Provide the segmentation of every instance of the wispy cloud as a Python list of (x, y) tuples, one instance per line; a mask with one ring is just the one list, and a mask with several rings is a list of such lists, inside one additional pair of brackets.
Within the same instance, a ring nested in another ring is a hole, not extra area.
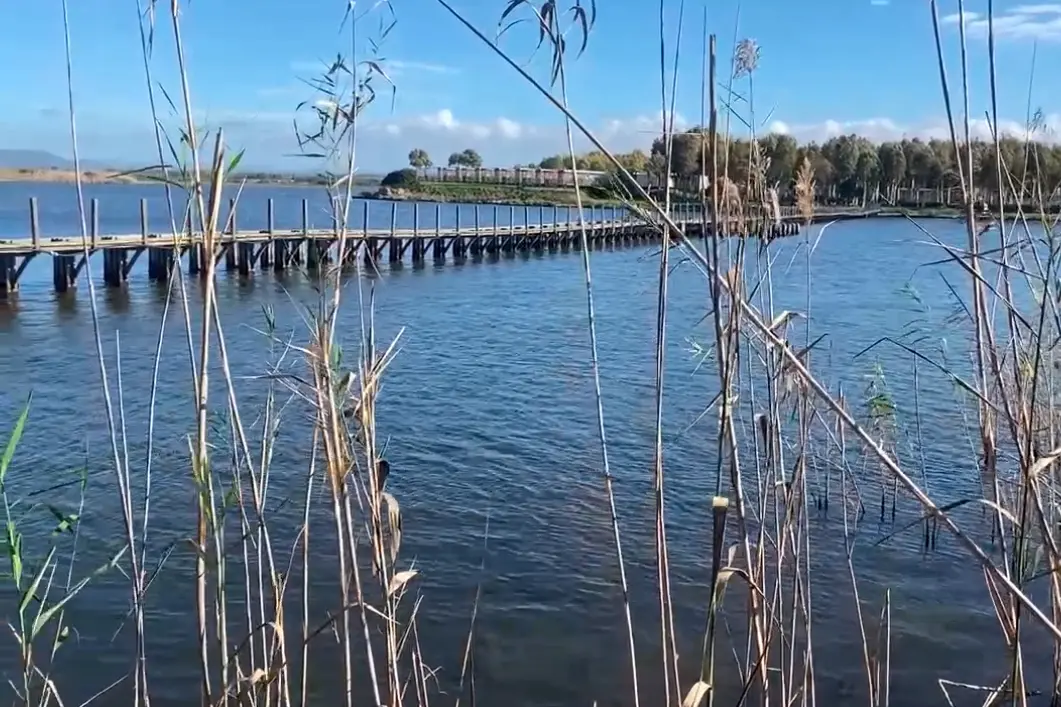
[[(1057, 3), (1019, 5), (996, 14), (993, 23), (995, 35), (1002, 38), (1031, 39), (1050, 41), (1061, 41), (1061, 4)], [(966, 11), (945, 16), (941, 21), (946, 24), (957, 25), (963, 22), (968, 32), (980, 36), (988, 34), (990, 22), (985, 13)]]
[(384, 67), (392, 73), (402, 73), (419, 72), (435, 74), (455, 74), (459, 73), (459, 69), (446, 65), (435, 63), (416, 61), (395, 60), (391, 59), (383, 62)]
[(870, 0), (870, 5), (878, 7), (888, 6), (890, 4), (890, 0)]
[[(916, 138), (950, 140), (950, 131), (945, 119), (936, 119), (919, 123), (905, 124), (886, 117), (844, 121), (831, 119), (814, 123), (792, 124), (779, 120), (772, 121), (767, 127), (768, 132), (792, 135), (801, 141), (823, 142), (831, 138), (849, 134), (856, 134), (877, 142)], [(1025, 124), (1017, 120), (999, 119), (999, 134), (1025, 139), (1029, 138), (1046, 143), (1056, 144), (1061, 133), (1061, 114), (1048, 114), (1043, 117), (1042, 124), (1033, 131)], [(994, 133), (986, 119), (975, 119), (970, 121), (970, 133), (976, 139), (991, 140)]]
[[(379, 61), (379, 66), (391, 77), (418, 73), (440, 75), (454, 75), (460, 73), (459, 69), (445, 64), (421, 61), (396, 59), (383, 59)], [(290, 63), (291, 70), (297, 74), (305, 74), (309, 73), (318, 74), (329, 69), (333, 60), (295, 60)]]

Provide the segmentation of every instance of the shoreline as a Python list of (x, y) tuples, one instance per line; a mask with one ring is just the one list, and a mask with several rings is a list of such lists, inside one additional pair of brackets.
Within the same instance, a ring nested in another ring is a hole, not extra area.
[[(76, 184), (76, 174), (73, 170), (59, 169), (15, 168), (0, 168), (0, 183), (49, 184)], [(81, 182), (85, 184), (163, 184), (161, 177), (155, 178), (146, 173), (136, 172), (126, 172), (109, 169), (82, 169), (81, 174)], [(288, 187), (321, 187), (327, 183), (323, 180), (315, 177), (291, 178), (279, 175), (269, 176), (262, 174), (254, 174), (243, 176), (237, 175), (233, 178), (227, 179), (225, 183)], [(378, 188), (379, 180), (375, 178), (362, 182), (355, 181), (354, 186), (368, 190)]]

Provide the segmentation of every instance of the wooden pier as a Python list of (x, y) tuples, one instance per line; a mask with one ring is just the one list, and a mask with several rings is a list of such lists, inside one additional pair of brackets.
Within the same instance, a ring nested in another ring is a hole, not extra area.
[[(201, 234), (162, 234), (150, 232), (146, 199), (140, 201), (140, 232), (136, 234), (106, 235), (99, 232), (99, 201), (90, 201), (87, 245), (80, 236), (44, 237), (41, 232), (36, 198), (29, 200), (29, 238), (0, 240), (0, 298), (16, 292), (28, 264), (39, 256), (51, 257), (54, 289), (62, 294), (75, 288), (89, 258), (101, 253), (103, 281), (109, 287), (124, 287), (135, 264), (146, 254), (149, 280), (166, 281), (175, 266), (185, 265), (190, 275), (205, 273), (204, 258), (211, 257), (226, 270), (249, 276), (256, 270), (303, 268), (312, 272), (335, 260), (339, 235), (338, 226), (327, 229), (310, 228), (309, 201), (302, 199), (301, 228), (283, 230), (274, 227), (274, 200), (268, 199), (264, 229), (238, 230), (234, 203), (215, 254), (204, 253)], [(370, 224), (368, 200), (363, 205), (362, 226), (348, 230), (347, 264), (360, 256), (368, 264), (405, 262), (407, 253), (414, 266), (430, 258), (436, 262), (529, 251), (565, 251), (582, 247), (579, 221), (574, 207), (545, 207), (457, 205), (454, 225), (442, 228), (442, 204), (414, 205), (412, 227), (398, 228), (398, 202), (391, 202), (389, 228), (377, 228)], [(587, 207), (585, 220), (590, 246), (649, 243), (660, 238), (660, 228), (623, 210), (610, 207)], [(779, 236), (799, 233), (799, 219), (790, 207), (779, 222), (759, 220), (730, 224), (727, 233)], [(678, 204), (673, 207), (673, 217), (690, 236), (699, 236), (702, 222), (699, 204)], [(422, 207), (435, 210), (433, 223), (425, 228), (419, 223)]]

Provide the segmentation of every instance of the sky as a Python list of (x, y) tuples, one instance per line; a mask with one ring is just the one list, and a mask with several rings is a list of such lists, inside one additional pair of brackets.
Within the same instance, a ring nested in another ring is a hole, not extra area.
[[(478, 150), (487, 166), (511, 166), (567, 150), (563, 115), (436, 0), (376, 0), (355, 3), (356, 25), (342, 23), (348, 3), (336, 0), (181, 0), (180, 26), (193, 112), (200, 128), (223, 128), (230, 149), (244, 149), (246, 169), (308, 171), (319, 169), (314, 160), (300, 156), (293, 125), (308, 115), (296, 106), (322, 98), (305, 81), (319, 75), (338, 53), (372, 63), (387, 75), (372, 78), (377, 99), (362, 113), (357, 156), (360, 171), (376, 173), (404, 166), (411, 148), (425, 149), (437, 164), (466, 147)], [(785, 132), (804, 142), (852, 132), (877, 140), (946, 136), (947, 129), (928, 0), (685, 0), (663, 0), (668, 107), (673, 80), (676, 125), (684, 128), (700, 123), (706, 16), (707, 32), (718, 35), (719, 95), (725, 99), (734, 40), (751, 39), (761, 48), (755, 75), (734, 82), (734, 109), (759, 132)], [(69, 10), (73, 89), (79, 150), (84, 159), (125, 165), (158, 163), (141, 35), (144, 0), (71, 0)], [(584, 53), (575, 56), (582, 39), (577, 27), (568, 31), (567, 92), (570, 109), (610, 150), (648, 149), (661, 123), (660, 4), (641, 0), (600, 0)], [(71, 156), (62, 0), (40, 0), (0, 12), (0, 149), (40, 149)], [(1061, 76), (1051, 69), (1061, 61), (1061, 4), (995, 1), (999, 118), (1004, 131), (1021, 132), (1030, 112), (1043, 111), (1050, 141), (1061, 127)], [(163, 0), (156, 10), (149, 59), (160, 122), (175, 136), (180, 122), (170, 105), (182, 95), (169, 2)], [(968, 0), (964, 8), (969, 51), (970, 111), (975, 132), (986, 135), (990, 94), (985, 0)], [(495, 41), (500, 48), (547, 86), (550, 72), (548, 51), (534, 52), (538, 29), (528, 6), (517, 7), (505, 22), (521, 18)], [(939, 15), (956, 111), (962, 111), (958, 0), (940, 0)], [(508, 0), (449, 0), (453, 7), (493, 42)], [(579, 135), (575, 149), (586, 150), (590, 144)], [(734, 133), (749, 129), (734, 118)], [(576, 0), (556, 0), (564, 9)]]

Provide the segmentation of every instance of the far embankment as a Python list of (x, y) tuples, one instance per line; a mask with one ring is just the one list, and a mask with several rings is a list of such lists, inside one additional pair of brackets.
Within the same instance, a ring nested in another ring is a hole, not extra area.
[[(422, 181), (414, 185), (397, 187), (383, 186), (372, 196), (378, 199), (423, 202), (498, 204), (510, 204), (534, 206), (573, 206), (578, 204), (578, 196), (573, 188), (560, 186), (550, 187), (510, 184), (458, 182), (432, 182)], [(583, 206), (620, 206), (623, 202), (614, 194), (597, 186), (587, 186), (582, 189), (581, 199)]]
[[(95, 167), (81, 170), (80, 177), (83, 184), (146, 184), (179, 181), (174, 170), (168, 176), (158, 169), (136, 169), (122, 170)], [(77, 173), (73, 168), (50, 167), (0, 167), (0, 182), (73, 184), (77, 182)], [(237, 172), (230, 175), (227, 181), (234, 184), (243, 183), (282, 186), (324, 186), (330, 181), (323, 175), (303, 173)], [(381, 181), (378, 175), (360, 175), (354, 178), (354, 185), (359, 188), (369, 188), (377, 186)]]

